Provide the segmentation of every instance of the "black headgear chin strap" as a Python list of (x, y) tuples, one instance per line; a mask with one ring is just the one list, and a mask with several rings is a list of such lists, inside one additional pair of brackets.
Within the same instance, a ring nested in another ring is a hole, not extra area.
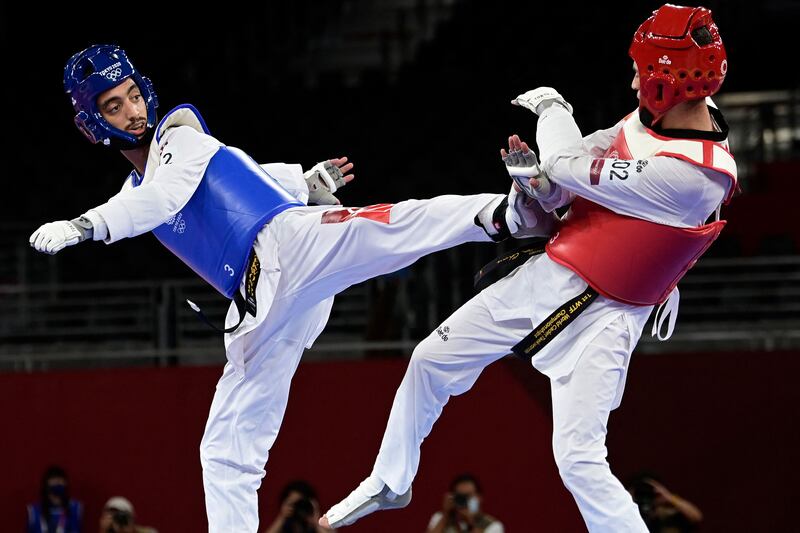
[(130, 143), (122, 140), (116, 137), (110, 137), (110, 143), (106, 146), (120, 150), (131, 150), (145, 145), (149, 145), (151, 142), (158, 124), (158, 117), (156, 117), (155, 125), (151, 127), (146, 127), (145, 133), (138, 139), (136, 143)]
[(640, 121), (643, 125), (649, 129), (652, 129), (652, 124), (654, 117), (653, 113), (645, 107), (639, 107), (639, 117)]

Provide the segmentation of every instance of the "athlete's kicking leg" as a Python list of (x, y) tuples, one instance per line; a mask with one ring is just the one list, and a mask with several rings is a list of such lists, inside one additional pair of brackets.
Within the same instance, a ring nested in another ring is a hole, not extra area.
[[(226, 337), (229, 361), (218, 384), (201, 446), (206, 503), (211, 530), (256, 531), (258, 522), (256, 492), (263, 477), (269, 450), (276, 439), (287, 403), (290, 382), (305, 346), (312, 341), (326, 320), (332, 296), (353, 283), (406, 266), (425, 254), (468, 241), (491, 240), (473, 220), (478, 212), (501, 202), (503, 195), (487, 195), (465, 197), (449, 196), (353, 210), (330, 208), (292, 210), (280, 215), (260, 233), (256, 245), (262, 268), (258, 283), (274, 299), (270, 302), (259, 301), (259, 316), (247, 315), (239, 330)], [(236, 310), (229, 312), (229, 321), (239, 318)]]
[(322, 525), (333, 527), (347, 525), (376, 510), (404, 506), (410, 499), (410, 488), (419, 464), (421, 443), (429, 433), (450, 397), (461, 394), (470, 389), (486, 366), (509, 353), (512, 347), (532, 329), (531, 321), (525, 318), (497, 321), (493, 318), (483, 298), (487, 291), (501, 290), (505, 284), (514, 283), (515, 274), (498, 282), (473, 298), (442, 323), (441, 328), (447, 328), (447, 342), (434, 332), (422, 341), (414, 350), (405, 376), (396, 394), (381, 446), (371, 475), (344, 500), (330, 509), (321, 521)]

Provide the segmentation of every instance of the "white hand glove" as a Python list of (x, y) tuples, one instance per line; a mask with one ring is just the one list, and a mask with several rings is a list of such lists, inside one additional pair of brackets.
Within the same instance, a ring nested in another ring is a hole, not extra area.
[(538, 177), (541, 173), (537, 158), (534, 151), (510, 150), (502, 159), (511, 178), (531, 197), (537, 197), (530, 183), (530, 178)]
[(329, 161), (325, 161), (316, 164), (308, 171), (304, 173), (304, 178), (308, 186), (309, 192), (309, 196), (308, 203), (319, 205), (337, 205), (341, 202), (332, 194), (346, 184), (342, 171), (335, 165)]
[(30, 245), (38, 251), (52, 255), (64, 248), (76, 244), (82, 240), (82, 233), (69, 221), (63, 220), (45, 224), (35, 231), (29, 238)]
[[(549, 178), (542, 172), (539, 166), (537, 158), (533, 151), (511, 150), (506, 156), (502, 158), (508, 172), (517, 185), (530, 197), (543, 202), (549, 201), (556, 191), (559, 186), (553, 184)], [(536, 178), (538, 183), (534, 187), (530, 182), (531, 178)]]
[(512, 104), (524, 107), (539, 115), (548, 107), (554, 104), (562, 105), (571, 115), (573, 112), (573, 108), (555, 89), (548, 87), (541, 87), (530, 90), (511, 101)]

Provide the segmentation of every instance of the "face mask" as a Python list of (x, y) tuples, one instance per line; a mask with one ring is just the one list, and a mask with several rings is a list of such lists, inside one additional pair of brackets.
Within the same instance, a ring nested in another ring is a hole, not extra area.
[(468, 501), (468, 510), (473, 513), (477, 513), (479, 511), (480, 507), (480, 503), (478, 498), (473, 496)]
[(62, 484), (57, 484), (49, 486), (48, 490), (51, 495), (56, 496), (60, 498), (64, 497), (66, 493), (66, 486)]

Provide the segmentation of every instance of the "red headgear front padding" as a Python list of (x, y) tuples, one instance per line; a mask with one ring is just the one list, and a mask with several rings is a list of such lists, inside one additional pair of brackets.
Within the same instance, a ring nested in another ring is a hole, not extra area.
[(655, 123), (670, 109), (681, 102), (701, 99), (716, 93), (724, 80), (727, 70), (727, 56), (717, 27), (713, 20), (711, 11), (702, 7), (685, 7), (665, 4), (641, 25), (634, 35), (629, 54), (637, 65), (640, 81), (640, 109), (645, 108), (653, 117), (651, 122)]

